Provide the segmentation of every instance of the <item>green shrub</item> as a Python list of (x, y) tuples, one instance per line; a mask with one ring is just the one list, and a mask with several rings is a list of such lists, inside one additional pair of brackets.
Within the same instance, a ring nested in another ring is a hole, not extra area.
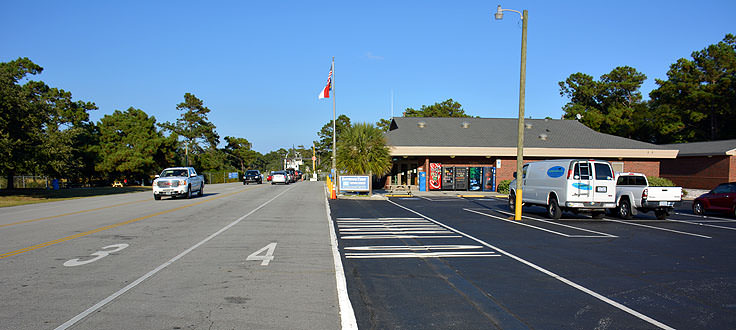
[(648, 183), (649, 181), (649, 186), (658, 187), (673, 187), (676, 185), (670, 180), (665, 178), (655, 177), (647, 177)]
[(508, 194), (509, 192), (509, 185), (511, 181), (512, 180), (502, 180), (498, 182), (497, 188), (497, 192), (503, 194)]

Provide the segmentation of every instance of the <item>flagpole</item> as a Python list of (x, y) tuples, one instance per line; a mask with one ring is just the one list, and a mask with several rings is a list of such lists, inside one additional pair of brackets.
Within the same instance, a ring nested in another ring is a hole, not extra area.
[(334, 180), (333, 184), (337, 184), (336, 161), (336, 133), (337, 135), (336, 128), (336, 104), (335, 97), (336, 99), (335, 86), (335, 66), (334, 55), (332, 58), (332, 73), (331, 84), (333, 104), (333, 147), (332, 168), (333, 180)]

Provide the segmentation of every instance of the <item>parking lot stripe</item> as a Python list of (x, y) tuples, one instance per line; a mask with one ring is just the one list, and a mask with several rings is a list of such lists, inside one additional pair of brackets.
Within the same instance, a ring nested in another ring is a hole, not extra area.
[[(617, 236), (608, 234), (585, 229), (567, 225), (554, 223), (551, 224), (559, 225), (565, 227), (573, 228), (578, 230), (596, 233), (597, 235), (572, 235), (559, 232), (545, 228), (536, 226), (522, 222), (507, 219), (489, 214), (469, 209), (463, 209), (463, 210), (474, 213), (500, 220), (515, 224), (516, 225), (520, 225), (547, 232), (569, 238), (616, 238)], [(526, 218), (539, 221), (546, 222), (545, 220), (530, 218), (524, 215), (523, 218)]]
[(712, 219), (721, 220), (727, 222), (736, 222), (736, 220), (732, 219), (723, 218), (704, 215), (697, 215), (685, 213), (675, 212), (674, 214), (686, 216), (699, 218), (704, 219)]
[(638, 318), (662, 329), (675, 329), (667, 325), (643, 314), (596, 292), (582, 286), (557, 274), (503, 250), (488, 243), (451, 227), (433, 219), (414, 210), (389, 200), (388, 202), (399, 207), (415, 214), (457, 233), (473, 240), (498, 252), (522, 263), (532, 268), (556, 279), (570, 286), (594, 297), (606, 303), (632, 315)]
[(692, 221), (686, 221), (680, 220), (668, 219), (668, 221), (672, 221), (681, 223), (685, 223), (693, 225), (705, 226), (723, 229), (734, 230), (736, 230), (736, 228), (730, 227), (721, 226), (715, 225)]
[[(587, 232), (589, 232), (601, 235), (604, 237), (617, 238), (618, 236), (610, 234), (592, 230), (560, 223), (528, 216), (522, 216), (525, 218), (531, 219), (537, 221), (569, 228)], [(499, 210), (494, 210), (500, 213), (506, 214), (510, 216), (514, 214), (507, 212)], [(569, 235), (572, 237), (591, 237), (591, 236)], [(596, 235), (592, 237), (597, 237)]]
[(419, 253), (413, 252), (415, 253), (346, 253), (345, 255), (347, 259), (369, 259), (392, 258), (438, 258), (461, 257), (498, 257), (502, 256), (493, 252), (429, 252)]
[(606, 218), (601, 220), (606, 221), (620, 223), (630, 225), (643, 227), (652, 229), (659, 230), (676, 233), (686, 235), (709, 239), (713, 237), (698, 234), (680, 231), (664, 228), (652, 226), (636, 223)]
[(479, 249), (483, 248), (482, 246), (472, 245), (431, 245), (415, 246), (399, 245), (397, 246), (371, 246), (349, 247), (345, 247), (344, 250), (359, 251), (394, 250), (423, 251), (437, 249), (448, 250), (471, 249)]
[(434, 238), (432, 239), (441, 238), (462, 238), (462, 236), (454, 235), (445, 235), (429, 236), (407, 235), (354, 235), (352, 236), (341, 236), (340, 239), (395, 239), (408, 238), (415, 239), (420, 238), (425, 239)]
[(500, 255), (492, 251), (456, 251), (459, 250), (469, 250), (482, 249), (484, 246), (472, 245), (425, 245), (423, 246), (372, 246), (346, 247), (345, 258), (356, 259), (383, 258), (434, 258), (457, 257), (499, 257)]

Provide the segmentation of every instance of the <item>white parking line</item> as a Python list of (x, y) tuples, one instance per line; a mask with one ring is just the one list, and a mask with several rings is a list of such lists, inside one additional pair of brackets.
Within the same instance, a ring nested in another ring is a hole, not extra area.
[[(492, 215), (486, 213), (464, 208), (463, 210), (470, 212), (475, 213), (500, 220), (519, 225), (525, 226), (539, 230), (548, 232), (562, 236), (570, 238), (617, 238), (618, 236), (591, 230), (553, 222), (541, 219), (525, 216), (521, 217), (524, 218), (547, 223), (560, 226), (582, 231), (594, 233), (599, 235), (572, 235), (563, 233), (521, 222), (507, 219), (500, 217)], [(502, 211), (498, 210), (494, 210), (494, 211), (509, 215), (512, 214)]]
[(720, 220), (728, 222), (736, 222), (736, 220), (732, 219), (717, 217), (702, 215), (696, 215), (692, 214), (675, 212), (674, 214), (686, 216), (699, 218), (704, 219), (713, 219)]
[(422, 239), (426, 239), (433, 238), (431, 239), (442, 238), (460, 238), (463, 236), (451, 235), (425, 236), (409, 235), (356, 235), (354, 236), (341, 236), (341, 239), (396, 239), (407, 238), (416, 239), (420, 238)]
[(425, 252), (423, 253), (349, 253), (345, 253), (346, 259), (370, 259), (393, 258), (432, 258), (471, 257), (500, 257), (500, 255), (493, 252)]
[(483, 246), (473, 245), (438, 245), (408, 246), (371, 246), (345, 247), (345, 256), (349, 259), (368, 259), (391, 258), (420, 258), (475, 257), (499, 257), (500, 255), (493, 251), (462, 251), (465, 250), (472, 250), (483, 249)]
[(642, 227), (658, 230), (676, 233), (686, 235), (710, 239), (713, 237), (698, 234), (680, 231), (664, 228), (646, 225), (630, 222), (606, 218), (600, 220), (604, 221), (613, 222)]
[(522, 263), (532, 268), (550, 276), (570, 286), (594, 297), (636, 317), (662, 329), (675, 329), (667, 325), (634, 310), (624, 305), (595, 292), (565, 278), (530, 262), (474, 237), (435, 220), (416, 211), (407, 207), (401, 205), (390, 200), (388, 202), (401, 208), (409, 211), (450, 230), (473, 240), (498, 252)]
[(693, 225), (705, 226), (710, 227), (732, 230), (736, 230), (736, 228), (714, 225), (702, 223), (702, 221), (694, 222), (696, 221), (687, 221), (670, 219), (668, 220), (681, 223), (685, 223)]

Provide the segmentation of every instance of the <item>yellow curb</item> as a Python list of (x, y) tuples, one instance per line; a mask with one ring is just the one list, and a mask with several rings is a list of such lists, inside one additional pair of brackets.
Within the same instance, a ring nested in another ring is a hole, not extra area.
[(486, 197), (488, 196), (482, 195), (457, 195), (457, 197), (464, 198), (479, 198)]
[(415, 196), (409, 195), (384, 195), (387, 197), (413, 197)]

